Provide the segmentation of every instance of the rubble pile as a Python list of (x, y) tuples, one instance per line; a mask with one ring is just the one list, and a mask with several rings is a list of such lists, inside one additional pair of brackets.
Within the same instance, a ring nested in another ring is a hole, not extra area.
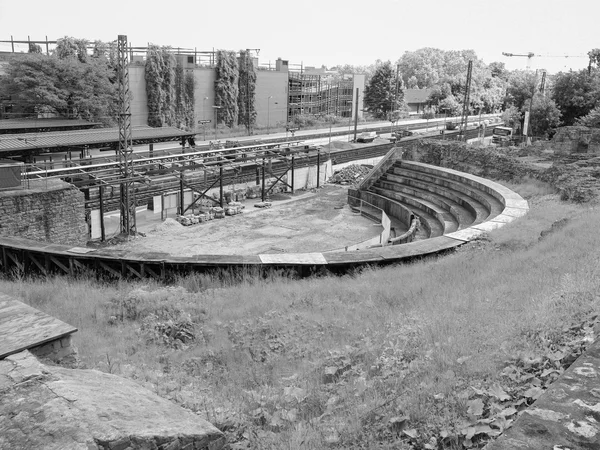
[(246, 207), (239, 202), (230, 202), (225, 209), (225, 214), (230, 216), (240, 214), (244, 211), (241, 211)]
[[(221, 219), (228, 215), (230, 216), (240, 214), (242, 213), (245, 206), (239, 202), (230, 202), (225, 208), (217, 207), (209, 207), (206, 211), (195, 214), (192, 213), (184, 215), (177, 215), (176, 220), (180, 225), (189, 226), (206, 222), (215, 219)], [(166, 219), (170, 221), (174, 219)]]
[(348, 184), (356, 184), (362, 181), (370, 172), (372, 168), (362, 165), (354, 164), (345, 167), (342, 169), (334, 173), (334, 174), (329, 180), (330, 183), (341, 184), (345, 185)]

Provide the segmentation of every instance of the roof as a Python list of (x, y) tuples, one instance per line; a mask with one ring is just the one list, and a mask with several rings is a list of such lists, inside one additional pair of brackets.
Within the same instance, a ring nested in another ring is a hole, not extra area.
[[(119, 140), (119, 128), (96, 129), (71, 131), (64, 131), (33, 133), (9, 134), (0, 135), (0, 152), (4, 154), (12, 152), (17, 153), (27, 151), (43, 150), (48, 149), (70, 148), (99, 145), (117, 144)], [(189, 132), (172, 127), (153, 128), (149, 127), (132, 127), (132, 134), (133, 144), (176, 140), (181, 138), (195, 135), (195, 132)]]
[(75, 119), (62, 119), (52, 118), (26, 119), (23, 118), (19, 119), (10, 119), (0, 120), (0, 132), (4, 130), (15, 130), (40, 129), (61, 128), (80, 127), (78, 128), (86, 127), (90, 128), (94, 126), (101, 125), (101, 123), (95, 122), (89, 122), (85, 120)]
[(426, 103), (429, 96), (434, 89), (406, 89), (403, 91), (405, 103), (409, 104), (410, 103)]

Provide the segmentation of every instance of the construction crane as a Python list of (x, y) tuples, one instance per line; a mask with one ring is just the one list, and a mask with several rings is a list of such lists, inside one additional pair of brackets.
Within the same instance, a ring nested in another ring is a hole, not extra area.
[(532, 52), (521, 54), (510, 53), (506, 52), (502, 52), (502, 56), (513, 57), (527, 57), (527, 62), (526, 69), (529, 70), (531, 69), (531, 64), (534, 57), (540, 57), (547, 58), (545, 57), (556, 58), (589, 58), (589, 56), (584, 54), (574, 55), (562, 55), (540, 54), (536, 54)]

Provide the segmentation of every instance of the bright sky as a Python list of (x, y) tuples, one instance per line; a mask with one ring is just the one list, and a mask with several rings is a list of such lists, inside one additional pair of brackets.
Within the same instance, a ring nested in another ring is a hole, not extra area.
[[(429, 0), (425, 1), (389, 0), (354, 1), (350, 0), (190, 0), (150, 1), (106, 0), (88, 3), (77, 0), (0, 0), (0, 40), (27, 40), (55, 39), (66, 36), (106, 41), (115, 40), (118, 34), (126, 34), (132, 46), (143, 46), (149, 43), (202, 50), (258, 48), (260, 65), (281, 57), (293, 64), (330, 67), (339, 64), (372, 64), (376, 59), (396, 61), (404, 52), (424, 47), (433, 47), (449, 50), (473, 49), (486, 63), (501, 61), (510, 69), (525, 69), (526, 57), (503, 57), (502, 52), (522, 54), (530, 52), (559, 57), (535, 57), (531, 68), (545, 68), (551, 72), (587, 67), (587, 59), (572, 56), (585, 55), (590, 49), (600, 47), (598, 27), (600, 0)], [(0, 50), (10, 50), (10, 44), (0, 44)]]

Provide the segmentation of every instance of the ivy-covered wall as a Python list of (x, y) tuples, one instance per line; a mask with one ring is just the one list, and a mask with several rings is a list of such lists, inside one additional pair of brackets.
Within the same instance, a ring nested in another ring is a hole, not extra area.
[(150, 45), (147, 54), (145, 68), (145, 74), (148, 114), (148, 125), (153, 127), (172, 126), (188, 130), (193, 130), (195, 123), (194, 99), (195, 93), (195, 82), (193, 70), (186, 70), (171, 52), (169, 47), (161, 47), (154, 45)]

